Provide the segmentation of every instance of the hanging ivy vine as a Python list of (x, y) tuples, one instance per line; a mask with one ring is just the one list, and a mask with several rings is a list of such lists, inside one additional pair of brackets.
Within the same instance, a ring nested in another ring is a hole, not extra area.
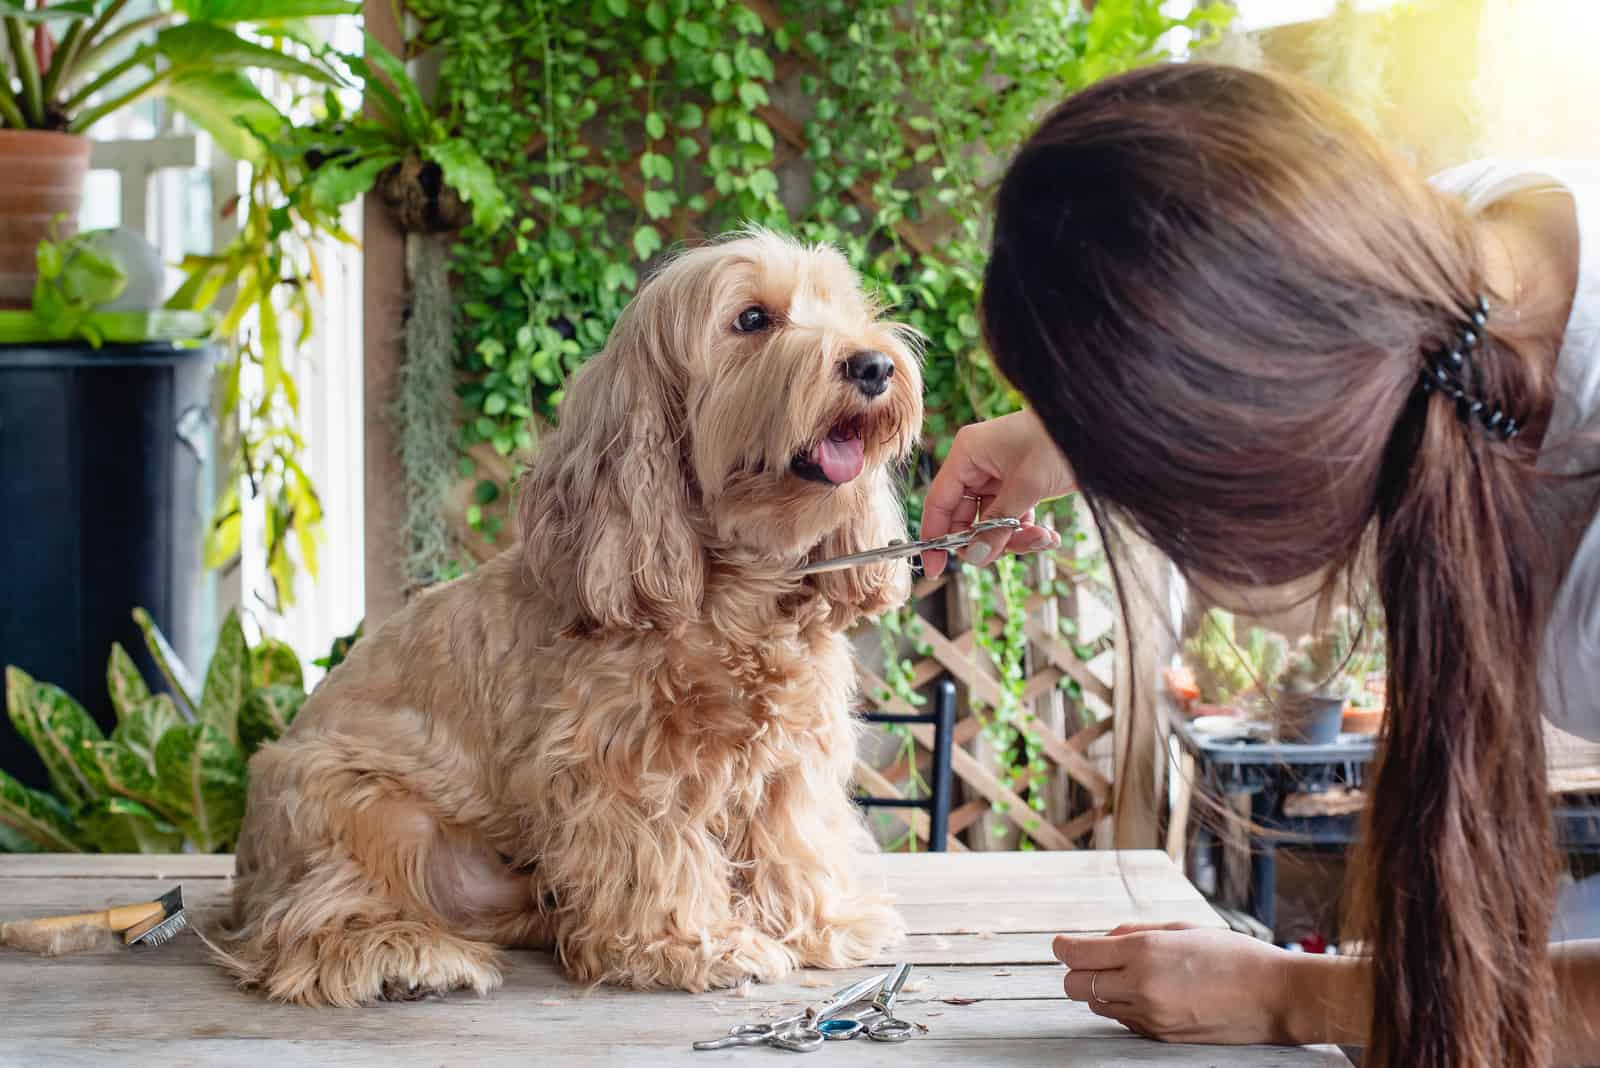
[[(413, 47), (445, 46), (437, 106), (491, 165), (514, 200), (515, 222), (494, 233), (466, 231), (453, 253), (461, 313), (459, 475), (478, 481), (471, 521), (491, 541), (505, 522), (506, 487), (480, 475), (464, 451), (487, 443), (508, 458), (533, 448), (539, 423), (557, 421), (566, 377), (599, 348), (650, 262), (677, 242), (755, 223), (837, 245), (899, 318), (927, 336), (925, 454), (907, 491), (908, 513), (917, 522), (922, 490), (961, 424), (1014, 410), (1020, 402), (982, 350), (977, 315), (990, 183), (1047, 106), (1094, 80), (1161, 58), (1163, 37), (1181, 26), (1201, 34), (1226, 22), (1227, 7), (1206, 2), (1181, 19), (1162, 14), (1163, 0), (1098, 0), (1088, 12), (1078, 0), (929, 0), (915, 5), (889, 0), (413, 0), (423, 29)], [(1005, 702), (985, 713), (1011, 782), (1040, 806), (1043, 792), (1030, 789), (1043, 762), (1022, 731), (1021, 686), (1023, 575), (1008, 564), (996, 572), (968, 575), (980, 615), (1008, 605), (1006, 629), (984, 648), (1004, 679)], [(909, 611), (886, 623), (887, 683), (901, 697), (919, 699), (901, 665), (904, 643), (917, 641)]]

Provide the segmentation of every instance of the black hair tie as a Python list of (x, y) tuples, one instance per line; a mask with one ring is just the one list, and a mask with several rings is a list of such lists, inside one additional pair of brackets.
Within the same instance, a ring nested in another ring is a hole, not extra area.
[(1472, 356), (1484, 336), (1489, 313), (1487, 297), (1480, 295), (1475, 306), (1456, 322), (1450, 341), (1428, 353), (1427, 362), (1421, 373), (1421, 387), (1424, 393), (1437, 391), (1452, 399), (1458, 418), (1466, 425), (1478, 424), (1486, 432), (1502, 441), (1513, 440), (1521, 430), (1518, 420), (1507, 414), (1499, 403), (1488, 401), (1472, 388)]

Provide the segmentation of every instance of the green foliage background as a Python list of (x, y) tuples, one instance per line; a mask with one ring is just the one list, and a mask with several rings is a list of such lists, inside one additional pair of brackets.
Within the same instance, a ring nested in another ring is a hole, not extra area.
[[(1181, 21), (1162, 15), (1160, 0), (1100, 0), (1089, 13), (1075, 0), (754, 2), (718, 0), (418, 0), (410, 8), (425, 26), (416, 46), (445, 45), (436, 111), (448, 115), (496, 173), (512, 200), (513, 219), (505, 228), (466, 230), (453, 255), (461, 306), (462, 448), (486, 441), (507, 457), (533, 446), (534, 416), (557, 419), (565, 377), (599, 348), (649, 262), (677, 241), (754, 223), (837, 244), (899, 317), (927, 335), (927, 451), (937, 460), (962, 423), (1015, 409), (1017, 401), (982, 350), (975, 311), (986, 241), (987, 186), (1045, 108), (1079, 86), (1161, 57), (1160, 38), (1179, 24), (1202, 30), (1222, 22), (1228, 9), (1208, 5)], [(492, 539), (505, 487), (483, 480), (470, 518)], [(769, 104), (804, 124), (790, 161)], [(921, 251), (906, 237), (905, 223), (933, 239)]]

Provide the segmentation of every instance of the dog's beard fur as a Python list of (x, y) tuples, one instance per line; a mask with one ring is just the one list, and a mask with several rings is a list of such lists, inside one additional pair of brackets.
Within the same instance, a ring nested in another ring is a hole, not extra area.
[[(577, 980), (697, 990), (780, 976), (797, 964), (838, 968), (864, 963), (903, 931), (891, 908), (856, 884), (849, 861), (871, 843), (846, 790), (854, 755), (854, 671), (842, 631), (857, 619), (902, 603), (910, 588), (904, 560), (801, 579), (792, 572), (801, 561), (879, 546), (906, 534), (892, 478), (921, 425), (920, 374), (907, 330), (882, 322), (840, 255), (758, 232), (686, 253), (651, 280), (625, 312), (606, 349), (573, 378), (556, 431), (521, 489), (522, 544), (463, 579), (428, 593), (363, 641), (309, 700), (286, 737), (255, 757), (232, 916), (218, 933), (219, 957), (245, 983), (284, 1001), (344, 1005), (462, 987), (485, 991), (499, 983), (496, 945), (551, 945)], [(861, 473), (834, 486), (809, 462), (827, 435), (861, 437)], [(872, 399), (844, 374), (845, 360), (861, 351), (882, 352), (894, 366), (885, 391)], [(758, 306), (771, 318), (765, 329), (740, 330), (741, 312)]]

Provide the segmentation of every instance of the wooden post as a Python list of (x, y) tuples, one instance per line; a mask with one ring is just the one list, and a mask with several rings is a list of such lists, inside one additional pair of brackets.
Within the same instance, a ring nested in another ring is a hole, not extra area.
[[(368, 634), (404, 604), (404, 585), (398, 536), (404, 516), (403, 475), (390, 412), (403, 355), (403, 320), (406, 285), (404, 236), (377, 196), (367, 196), (363, 208), (363, 370), (365, 551), (365, 629)], [(365, 27), (382, 46), (400, 56), (403, 52), (403, 35), (397, 19), (397, 7), (386, 0), (363, 0)], [(369, 101), (366, 113), (374, 113)]]

